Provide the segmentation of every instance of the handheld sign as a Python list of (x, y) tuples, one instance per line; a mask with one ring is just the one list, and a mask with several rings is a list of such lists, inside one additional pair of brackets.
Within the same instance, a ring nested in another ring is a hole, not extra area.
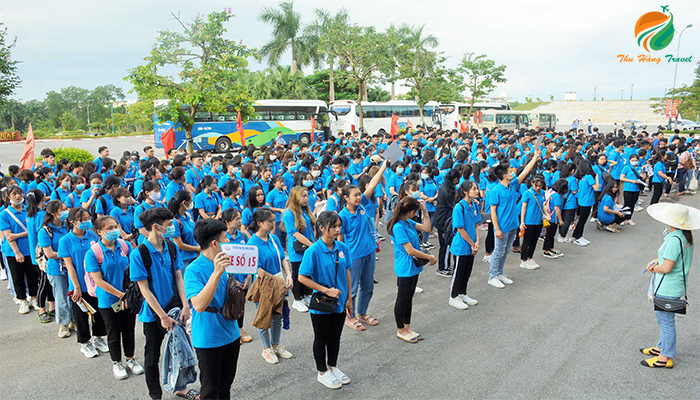
[(535, 149), (540, 148), (542, 144), (545, 137), (545, 135), (542, 135), (538, 136), (535, 147)]
[(221, 245), (222, 250), (227, 256), (229, 258), (230, 264), (226, 269), (226, 273), (245, 274), (254, 274), (257, 272), (258, 264), (258, 249), (256, 246), (225, 243)]

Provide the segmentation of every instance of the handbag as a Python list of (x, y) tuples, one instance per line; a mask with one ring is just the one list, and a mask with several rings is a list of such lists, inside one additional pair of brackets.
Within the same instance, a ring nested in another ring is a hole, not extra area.
[(245, 309), (246, 295), (243, 289), (233, 277), (232, 275), (229, 275), (223, 307), (213, 307), (209, 306), (204, 311), (217, 314), (222, 314), (223, 318), (230, 321), (236, 321), (243, 316)]
[(306, 245), (297, 240), (294, 240), (293, 243), (293, 249), (295, 253), (300, 254), (302, 254), (310, 247)]
[(543, 207), (540, 204), (534, 192), (532, 192), (533, 197), (538, 205), (543, 215), (543, 222), (542, 224), (543, 228), (548, 228), (551, 224), (551, 223), (548, 218), (545, 217), (544, 214), (545, 215)]
[(682, 314), (686, 314), (687, 302), (687, 290), (683, 256), (683, 247), (681, 239), (678, 238), (681, 250), (681, 261), (684, 285), (684, 299), (669, 299), (657, 297), (656, 295), (661, 285), (666, 274), (663, 275), (654, 293), (653, 297), (654, 311), (662, 311)]
[[(338, 299), (329, 296), (321, 292), (316, 291), (312, 294), (308, 308), (315, 311), (322, 312), (330, 313), (334, 312), (337, 305), (339, 305)], [(336, 269), (336, 273), (335, 277), (337, 281), (338, 268), (339, 266), (338, 253), (336, 253), (336, 259), (335, 263)], [(335, 287), (338, 286), (336, 281)]]

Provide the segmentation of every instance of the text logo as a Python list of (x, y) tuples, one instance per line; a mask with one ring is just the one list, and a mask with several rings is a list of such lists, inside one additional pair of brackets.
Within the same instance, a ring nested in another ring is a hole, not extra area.
[(638, 20), (635, 26), (635, 36), (637, 40), (637, 44), (648, 52), (661, 50), (667, 47), (671, 42), (674, 36), (675, 30), (673, 24), (673, 14), (668, 10), (668, 6), (661, 6), (663, 12), (654, 11), (643, 14)]

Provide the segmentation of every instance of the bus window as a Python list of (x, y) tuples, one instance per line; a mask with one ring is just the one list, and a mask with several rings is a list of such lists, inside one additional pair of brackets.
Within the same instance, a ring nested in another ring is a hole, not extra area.
[(283, 111), (272, 111), (271, 116), (272, 120), (281, 120), (279, 121), (288, 120), (294, 120), (295, 118), (295, 112), (290, 110), (285, 110)]
[(391, 112), (398, 117), (402, 118), (407, 116), (407, 112), (406, 111), (407, 107), (403, 106), (392, 106), (391, 108)]
[(410, 117), (420, 117), (420, 111), (418, 107), (419, 106), (408, 106), (407, 109), (407, 116)]
[(350, 111), (352, 106), (348, 105), (333, 105), (331, 108), (332, 111), (336, 112), (338, 116), (342, 116), (347, 115)]
[(211, 113), (207, 112), (197, 112), (195, 115), (195, 122), (210, 122), (212, 121), (212, 117)]
[(484, 114), (482, 118), (483, 122), (493, 122), (494, 120), (494, 115), (490, 114), (486, 114), (485, 116)]
[(374, 108), (374, 118), (387, 118), (391, 117), (391, 111), (392, 113), (391, 107), (387, 106), (377, 106), (375, 107)]
[(510, 124), (515, 123), (514, 119), (513, 117), (515, 116), (508, 114), (497, 114), (496, 117), (496, 123), (499, 124)]

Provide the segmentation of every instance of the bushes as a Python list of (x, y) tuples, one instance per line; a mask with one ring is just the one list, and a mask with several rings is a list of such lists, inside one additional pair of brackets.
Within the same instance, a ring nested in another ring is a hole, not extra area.
[[(82, 149), (74, 147), (64, 147), (63, 146), (56, 148), (52, 148), (57, 162), (65, 158), (71, 161), (78, 161), (84, 163), (87, 161), (91, 161), (95, 158), (89, 151)], [(41, 160), (40, 156), (37, 160)]]

